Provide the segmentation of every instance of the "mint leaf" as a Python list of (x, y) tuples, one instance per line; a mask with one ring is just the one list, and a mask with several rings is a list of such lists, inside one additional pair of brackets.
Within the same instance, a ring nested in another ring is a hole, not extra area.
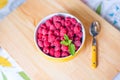
[(68, 44), (70, 45), (72, 41), (73, 40), (68, 40)]
[(17, 73), (25, 80), (30, 80), (30, 78), (22, 71)]
[(71, 55), (74, 55), (75, 53), (75, 46), (72, 42), (69, 46), (69, 51)]
[(60, 43), (63, 45), (68, 46), (70, 44), (64, 40), (63, 39)]
[(64, 38), (67, 42), (69, 39), (69, 38), (65, 33)]
[(100, 16), (101, 13), (102, 3), (97, 7), (96, 11)]
[(2, 72), (2, 74), (3, 80), (8, 80), (5, 74)]

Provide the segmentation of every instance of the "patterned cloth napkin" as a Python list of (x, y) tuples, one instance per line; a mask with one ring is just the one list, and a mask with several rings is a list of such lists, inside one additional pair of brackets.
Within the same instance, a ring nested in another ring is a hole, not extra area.
[(30, 80), (30, 79), (22, 69), (23, 68), (19, 68), (21, 67), (13, 60), (15, 59), (12, 59), (8, 53), (4, 50), (1, 48), (0, 49), (0, 80)]
[(120, 0), (82, 0), (83, 2), (87, 4), (87, 5), (91, 7), (91, 9), (92, 9), (102, 16), (104, 18), (109, 22), (112, 24), (120, 31)]
[(0, 0), (0, 20), (1, 20), (11, 12), (25, 1), (26, 0)]

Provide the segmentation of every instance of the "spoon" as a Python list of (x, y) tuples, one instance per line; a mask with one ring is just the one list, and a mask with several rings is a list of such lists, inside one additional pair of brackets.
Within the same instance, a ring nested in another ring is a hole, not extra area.
[(100, 27), (101, 29), (99, 22), (98, 21), (94, 21), (94, 23), (93, 21), (90, 27), (90, 31), (89, 31), (91, 36), (93, 37), (92, 46), (92, 62), (91, 66), (94, 70), (97, 66), (97, 46), (96, 37), (99, 33), (100, 31)]

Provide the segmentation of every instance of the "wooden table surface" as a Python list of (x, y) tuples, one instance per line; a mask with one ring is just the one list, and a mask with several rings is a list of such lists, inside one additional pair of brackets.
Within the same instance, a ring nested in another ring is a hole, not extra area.
[[(0, 46), (7, 50), (7, 51), (28, 74), (31, 78), (33, 80), (112, 80), (116, 74), (120, 71), (120, 32), (99, 16), (79, 0), (43, 0), (27, 0), (26, 2), (14, 11), (8, 16), (3, 20), (0, 23)], [(86, 40), (83, 48), (78, 56), (72, 60), (68, 62), (60, 63), (51, 62), (47, 60), (38, 54), (40, 53), (36, 48), (33, 37), (34, 35), (34, 31), (37, 24), (41, 19), (50, 14), (56, 12), (67, 12), (74, 15), (75, 16), (82, 21), (85, 27), (86, 33)], [(92, 21), (93, 21), (96, 20), (100, 21), (101, 27), (101, 31), (99, 35), (97, 36), (98, 44), (98, 48), (99, 64), (97, 68), (95, 70), (91, 69), (91, 44), (92, 38), (89, 33), (89, 27)]]

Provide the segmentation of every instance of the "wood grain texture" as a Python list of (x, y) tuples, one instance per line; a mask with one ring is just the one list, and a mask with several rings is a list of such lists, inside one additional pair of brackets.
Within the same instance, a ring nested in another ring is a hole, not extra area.
[[(120, 42), (119, 44), (120, 38), (120, 32), (95, 13), (86, 6), (79, 0), (31, 0), (27, 0), (26, 2), (10, 14), (10, 15), (0, 22), (0, 46), (6, 49), (8, 52), (17, 62), (28, 74), (31, 78), (33, 80), (112, 80), (116, 74), (120, 71)], [(33, 38), (34, 34), (34, 30), (37, 24), (41, 19), (50, 14), (56, 12), (67, 12), (74, 15), (75, 16), (83, 22), (86, 32), (86, 40), (83, 48), (78, 56), (74, 59), (68, 62), (60, 63), (51, 62), (46, 60), (46, 59), (39, 55), (40, 52), (36, 49)], [(99, 62), (98, 66), (96, 70), (91, 69), (91, 52), (92, 38), (89, 33), (89, 27), (92, 21), (93, 21), (96, 20), (100, 21), (101, 27), (101, 31), (99, 35), (97, 36), (98, 46), (98, 50)]]

